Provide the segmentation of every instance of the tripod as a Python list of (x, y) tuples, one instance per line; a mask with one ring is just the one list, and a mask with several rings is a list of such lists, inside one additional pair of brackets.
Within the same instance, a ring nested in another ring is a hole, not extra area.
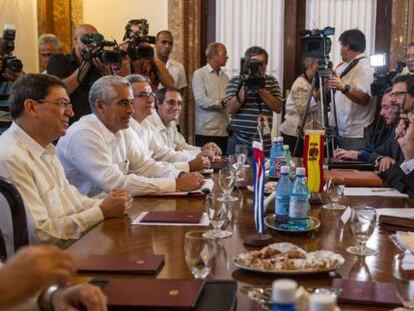
[(323, 64), (319, 63), (319, 66), (317, 72), (312, 79), (311, 85), (311, 89), (309, 90), (306, 108), (305, 112), (298, 130), (298, 138), (297, 136), (294, 152), (295, 155), (299, 146), (300, 138), (304, 136), (304, 130), (307, 119), (309, 115), (311, 102), (313, 96), (312, 93), (317, 81), (319, 82), (320, 101), (321, 121), (321, 125), (325, 132), (326, 141), (325, 145), (326, 149), (326, 158), (328, 159), (332, 156), (335, 149), (335, 139), (339, 136), (338, 134), (337, 119), (334, 89), (329, 89), (332, 106), (332, 112), (334, 121), (334, 125), (329, 125), (329, 121), (327, 105), (328, 104), (326, 88), (324, 83), (332, 76), (332, 71), (327, 65), (325, 60)]

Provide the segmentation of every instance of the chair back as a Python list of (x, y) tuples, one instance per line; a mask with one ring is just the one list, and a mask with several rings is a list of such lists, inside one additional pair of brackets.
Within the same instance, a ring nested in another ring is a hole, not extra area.
[[(19, 192), (15, 186), (7, 179), (0, 176), (0, 192), (5, 198), (8, 204), (7, 204), (10, 209), (10, 213), (12, 220), (12, 224), (14, 251), (16, 251), (21, 247), (29, 244), (28, 228), (25, 208), (23, 200)], [(2, 249), (5, 250), (5, 246), (4, 239), (2, 234), (0, 238), (0, 257), (1, 255)], [(3, 242), (3, 246), (1, 245)], [(6, 256), (7, 259), (7, 253)]]

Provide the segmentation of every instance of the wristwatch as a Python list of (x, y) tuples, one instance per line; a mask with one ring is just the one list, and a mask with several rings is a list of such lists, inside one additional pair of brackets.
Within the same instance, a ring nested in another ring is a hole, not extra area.
[(349, 84), (346, 84), (343, 91), (341, 92), (344, 94), (345, 94), (349, 92), (351, 87)]

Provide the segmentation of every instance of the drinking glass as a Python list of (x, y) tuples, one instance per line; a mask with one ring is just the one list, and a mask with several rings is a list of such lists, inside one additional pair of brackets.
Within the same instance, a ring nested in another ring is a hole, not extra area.
[(238, 158), (240, 157), (240, 161), (242, 161), (242, 165), (244, 166), (246, 161), (248, 157), (248, 146), (243, 144), (237, 144), (235, 147), (235, 153)]
[(233, 202), (238, 200), (238, 198), (236, 197), (231, 196), (231, 194), (234, 188), (235, 184), (235, 180), (236, 178), (234, 169), (230, 168), (231, 164), (229, 164), (229, 167), (224, 168), (220, 170), (219, 171), (219, 184), (221, 189), (223, 193), (223, 196), (218, 199), (219, 201), (224, 202), (228, 201)]
[(376, 220), (376, 210), (373, 208), (368, 206), (366, 207), (357, 207), (353, 208), (351, 215), (351, 221), (350, 223), (352, 232), (356, 239), (357, 245), (351, 246), (346, 249), (349, 253), (360, 256), (367, 256), (376, 255), (377, 251), (366, 246), (368, 240), (372, 234), (375, 228)]
[(322, 206), (324, 209), (337, 210), (342, 210), (346, 208), (346, 206), (338, 203), (343, 194), (345, 187), (345, 182), (344, 178), (340, 177), (335, 177), (337, 178), (331, 178), (325, 183), (324, 188), (325, 193), (327, 193), (329, 200), (329, 204), (326, 204)]
[(404, 309), (398, 309), (401, 310), (414, 310), (414, 257), (410, 252), (406, 252), (394, 256), (393, 265), (393, 277), (397, 295), (401, 301), (404, 306)]
[(228, 202), (221, 202), (217, 196), (213, 194), (209, 194), (206, 198), (206, 212), (210, 223), (213, 227), (213, 230), (208, 231), (203, 234), (203, 237), (212, 239), (213, 238), (226, 238), (231, 236), (233, 232), (221, 230), (221, 228), (224, 224), (228, 222), (229, 213), (231, 210)]
[(185, 258), (187, 265), (196, 279), (205, 279), (209, 273), (210, 273), (214, 256), (214, 246), (211, 239), (203, 237), (203, 234), (207, 231), (190, 231), (185, 234), (184, 248)]

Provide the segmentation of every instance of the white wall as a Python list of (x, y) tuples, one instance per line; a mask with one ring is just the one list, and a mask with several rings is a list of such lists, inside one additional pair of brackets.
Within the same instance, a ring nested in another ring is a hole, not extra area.
[(1, 36), (2, 36), (4, 24), (12, 24), (16, 26), (16, 35), (14, 55), (22, 60), (24, 66), (23, 70), (26, 72), (39, 72), (38, 55), (38, 46), (37, 42), (38, 34), (37, 9), (37, 0), (0, 0), (0, 22)]
[(107, 39), (113, 38), (120, 42), (124, 34), (124, 28), (127, 22), (131, 19), (139, 19), (144, 18), (148, 20), (150, 24), (150, 35), (155, 35), (159, 30), (168, 29), (168, 0), (122, 0), (118, 1), (112, 0), (83, 0), (83, 19), (84, 23), (88, 23), (94, 25), (101, 34)]

